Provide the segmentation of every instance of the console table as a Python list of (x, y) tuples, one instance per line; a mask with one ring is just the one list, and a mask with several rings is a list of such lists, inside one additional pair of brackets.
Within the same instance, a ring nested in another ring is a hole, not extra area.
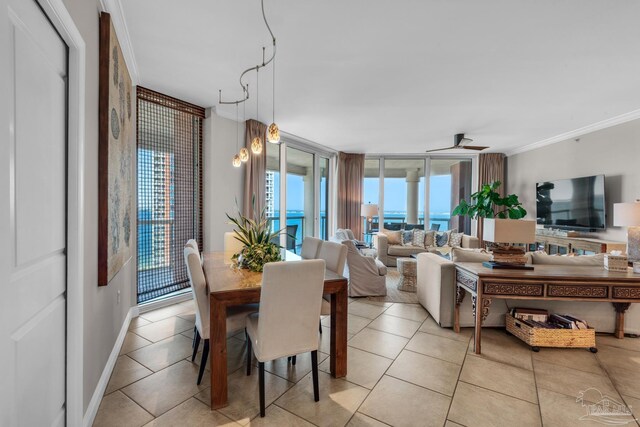
[(536, 246), (544, 246), (544, 251), (550, 254), (560, 253), (569, 254), (567, 253), (590, 254), (607, 253), (616, 250), (626, 251), (626, 243), (610, 241), (592, 238), (580, 237), (565, 237), (540, 234), (536, 234)]
[(481, 354), (481, 327), (489, 312), (492, 298), (509, 299), (538, 300), (599, 301), (612, 303), (616, 314), (615, 336), (620, 339), (624, 338), (624, 315), (631, 303), (640, 302), (640, 274), (634, 274), (629, 269), (627, 273), (608, 271), (601, 267), (554, 265), (534, 265), (535, 270), (525, 270), (491, 269), (483, 267), (481, 263), (460, 262), (455, 264), (456, 274), (456, 297), (454, 313), (454, 330), (460, 332), (459, 318), (460, 305), (468, 292), (471, 296), (475, 325), (475, 354)]

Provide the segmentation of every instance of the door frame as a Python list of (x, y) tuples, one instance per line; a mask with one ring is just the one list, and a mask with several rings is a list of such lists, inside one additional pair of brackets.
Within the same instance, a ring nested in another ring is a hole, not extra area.
[(62, 0), (36, 0), (52, 24), (68, 47), (68, 64), (67, 85), (68, 91), (67, 120), (67, 255), (66, 330), (66, 425), (71, 426), (82, 426), (84, 414), (83, 395), (83, 317), (84, 300), (83, 286), (84, 264), (84, 216), (83, 212), (84, 200), (84, 156), (85, 134), (85, 80), (86, 48), (84, 40)]

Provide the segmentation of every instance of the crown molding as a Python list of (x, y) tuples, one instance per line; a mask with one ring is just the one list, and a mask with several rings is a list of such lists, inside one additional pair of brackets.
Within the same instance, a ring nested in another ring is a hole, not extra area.
[(522, 153), (550, 145), (560, 142), (580, 137), (586, 134), (628, 122), (633, 120), (640, 119), (640, 109), (630, 112), (580, 128), (564, 133), (508, 151), (505, 154), (509, 156)]
[(139, 84), (139, 75), (137, 65), (131, 40), (120, 0), (100, 0), (102, 10), (110, 14), (112, 23), (118, 37), (118, 40), (134, 86)]

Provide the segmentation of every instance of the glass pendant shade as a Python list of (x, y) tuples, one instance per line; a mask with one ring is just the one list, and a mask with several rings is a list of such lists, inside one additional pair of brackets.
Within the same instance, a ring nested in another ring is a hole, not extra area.
[(247, 162), (249, 159), (249, 152), (246, 147), (245, 149), (244, 147), (240, 149), (239, 156), (241, 161), (243, 162)]
[(240, 167), (242, 162), (239, 155), (237, 153), (233, 158), (232, 163), (234, 167)]
[(270, 124), (267, 131), (267, 138), (270, 143), (274, 143), (276, 144), (280, 142), (280, 136), (279, 129), (276, 123), (275, 122), (271, 124)]
[(254, 137), (251, 144), (251, 149), (254, 154), (259, 154), (261, 153), (263, 148), (262, 141), (260, 137)]

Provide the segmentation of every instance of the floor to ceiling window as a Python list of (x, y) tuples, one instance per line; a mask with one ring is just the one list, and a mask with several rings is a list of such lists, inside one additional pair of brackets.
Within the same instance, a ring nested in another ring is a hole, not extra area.
[(137, 93), (137, 118), (138, 228), (137, 232), (138, 252), (137, 264), (138, 280), (138, 304), (190, 287), (183, 255), (183, 248), (188, 239), (195, 239), (202, 248), (202, 124), (204, 117), (204, 109), (138, 86)]
[(384, 163), (384, 208), (383, 212), (384, 228), (389, 229), (403, 229), (424, 225), (425, 163), (425, 158), (405, 159), (385, 158)]
[(266, 152), (265, 203), (266, 216), (270, 222), (272, 232), (280, 231), (280, 145), (269, 143), (264, 145)]
[(319, 237), (322, 239), (327, 240), (329, 236), (328, 225), (329, 190), (329, 169), (330, 167), (329, 158), (324, 157), (320, 157), (318, 162), (320, 179), (319, 184), (319, 198), (320, 202), (319, 207)]
[[(372, 204), (380, 206), (380, 159), (365, 159), (364, 172), (364, 186), (363, 203), (368, 204)], [(370, 224), (365, 223), (365, 241), (370, 242), (372, 233), (379, 231), (379, 217), (377, 216), (371, 218)]]
[(471, 233), (471, 220), (467, 217), (457, 216), (452, 218), (450, 214), (463, 198), (468, 200), (472, 190), (472, 163), (470, 159), (459, 159), (433, 158), (430, 163), (429, 210), (429, 220), (431, 228), (442, 230), (456, 229), (467, 234)]
[(287, 249), (299, 252), (304, 236), (314, 236), (315, 197), (314, 188), (314, 154), (290, 147), (286, 147), (286, 213), (287, 235)]

